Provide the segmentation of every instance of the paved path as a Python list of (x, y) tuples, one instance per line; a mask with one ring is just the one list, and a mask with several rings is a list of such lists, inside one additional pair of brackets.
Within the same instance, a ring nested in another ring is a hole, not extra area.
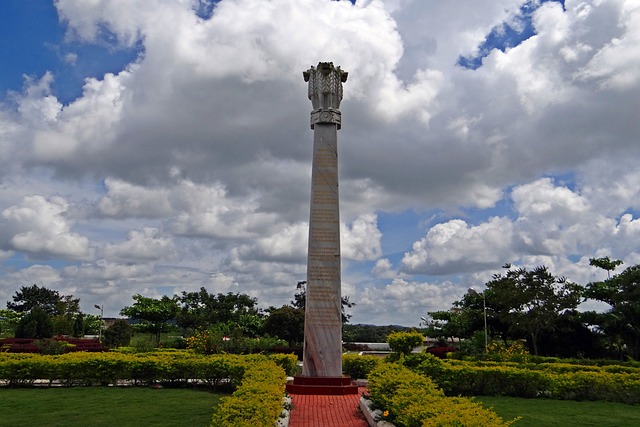
[(358, 395), (333, 396), (311, 395), (291, 395), (293, 407), (290, 418), (289, 427), (369, 427), (359, 408), (360, 397), (366, 388), (359, 388)]

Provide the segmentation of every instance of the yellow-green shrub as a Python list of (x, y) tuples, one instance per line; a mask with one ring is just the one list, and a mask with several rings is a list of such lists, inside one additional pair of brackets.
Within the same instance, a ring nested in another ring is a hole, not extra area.
[(192, 380), (199, 380), (213, 386), (223, 385), (232, 389), (239, 385), (243, 377), (247, 363), (243, 356), (235, 355), (217, 355), (205, 356), (183, 351), (127, 354), (121, 353), (94, 353), (78, 352), (52, 356), (0, 353), (0, 380), (6, 381), (11, 385), (29, 385), (38, 379), (58, 382), (65, 386), (116, 384), (121, 381), (131, 381), (135, 384), (146, 385), (156, 382), (173, 383), (183, 383)]
[(211, 426), (216, 427), (220, 426), (231, 427), (272, 427), (282, 411), (282, 401), (286, 379), (283, 369), (270, 360), (263, 360), (254, 362), (245, 374), (242, 383), (231, 396), (222, 398), (213, 416)]
[(492, 427), (509, 426), (515, 423), (520, 417), (506, 422), (493, 411), (470, 399), (455, 397), (451, 397), (435, 402), (431, 409), (434, 415), (425, 419), (420, 427), (450, 427), (454, 426), (477, 427)]
[[(431, 377), (448, 396), (463, 395), (499, 395), (530, 398), (541, 397), (570, 400), (603, 400), (634, 404), (640, 404), (640, 369), (629, 366), (619, 367), (614, 366), (576, 365), (565, 363), (520, 364), (507, 362), (444, 360), (441, 365), (442, 369), (434, 369), (428, 364), (414, 363), (408, 364), (403, 360), (406, 365), (416, 372)], [(420, 355), (411, 355), (411, 358), (419, 359)]]
[[(475, 426), (482, 427), (487, 426), (498, 427), (511, 425), (513, 421), (505, 422), (493, 412), (468, 399), (446, 397), (431, 379), (416, 373), (403, 366), (396, 364), (383, 364), (372, 371), (369, 375), (369, 389), (374, 408), (384, 410), (385, 420), (389, 420), (399, 427), (444, 426)], [(450, 423), (442, 423), (442, 420), (450, 420)]]
[(296, 374), (298, 359), (295, 354), (279, 354), (275, 353), (273, 354), (269, 354), (268, 358), (284, 369), (286, 375), (292, 376)]
[(387, 342), (391, 348), (394, 353), (401, 354), (407, 354), (411, 352), (414, 348), (419, 346), (423, 344), (424, 340), (423, 335), (417, 332), (413, 331), (414, 332), (397, 332), (389, 334), (387, 338)]
[(372, 370), (383, 362), (379, 357), (369, 355), (346, 354), (342, 356), (342, 366), (343, 372), (355, 379), (365, 379)]

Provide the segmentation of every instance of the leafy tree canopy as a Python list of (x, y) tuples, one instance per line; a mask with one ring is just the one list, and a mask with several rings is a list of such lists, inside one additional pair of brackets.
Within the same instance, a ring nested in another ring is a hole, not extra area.
[(604, 302), (610, 305), (611, 309), (604, 313), (587, 313), (584, 318), (589, 318), (591, 324), (597, 326), (607, 337), (611, 345), (617, 348), (620, 353), (626, 353), (635, 359), (640, 358), (640, 264), (628, 268), (620, 274), (601, 282), (589, 283), (586, 288), (585, 297)]
[(178, 311), (177, 299), (164, 296), (159, 299), (155, 299), (137, 294), (133, 296), (134, 304), (123, 308), (119, 314), (127, 316), (140, 322), (138, 327), (142, 330), (150, 333), (155, 336), (156, 345), (159, 345), (160, 339), (160, 334), (169, 330), (169, 326), (168, 322), (176, 318)]
[(294, 347), (302, 343), (304, 339), (304, 326), (305, 312), (301, 309), (285, 305), (279, 308), (270, 310), (270, 313), (264, 324), (264, 329), (267, 334), (281, 339), (287, 341), (290, 347)]
[(131, 339), (133, 334), (133, 329), (126, 320), (122, 319), (118, 319), (110, 326), (105, 330), (104, 335), (104, 342), (105, 346), (112, 348), (125, 346), (129, 345)]
[(563, 277), (557, 277), (551, 274), (544, 265), (530, 270), (523, 268), (509, 270), (505, 275), (497, 274), (487, 283), (486, 298), (488, 309), (492, 306), (499, 320), (507, 324), (510, 332), (517, 332), (521, 328), (527, 333), (532, 345), (534, 353), (538, 355), (538, 343), (540, 333), (544, 330), (552, 329), (562, 313), (576, 308), (581, 301), (582, 287), (574, 283), (568, 281)]
[(608, 257), (596, 258), (590, 258), (589, 262), (591, 266), (595, 266), (603, 269), (607, 271), (608, 277), (610, 279), (610, 272), (614, 270), (618, 266), (623, 264), (623, 260), (612, 260)]
[(49, 315), (73, 315), (80, 312), (79, 305), (80, 300), (70, 295), (65, 296), (60, 295), (58, 291), (49, 289), (45, 287), (40, 287), (35, 284), (31, 286), (23, 286), (13, 295), (12, 300), (7, 302), (7, 308), (19, 312), (28, 312), (34, 307), (38, 306), (44, 310)]
[[(301, 281), (297, 283), (296, 287), (298, 291), (294, 296), (294, 300), (290, 302), (294, 308), (305, 310), (306, 302), (306, 281)], [(342, 323), (347, 324), (352, 316), (346, 312), (346, 309), (354, 307), (356, 304), (355, 302), (351, 302), (348, 296), (341, 296), (341, 313)]]
[(198, 292), (184, 292), (175, 298), (179, 305), (177, 320), (179, 326), (192, 329), (205, 328), (222, 323), (230, 323), (241, 326), (248, 330), (252, 330), (259, 327), (258, 323), (260, 320), (256, 318), (260, 313), (257, 307), (257, 299), (241, 293), (211, 294), (203, 286)]
[(39, 306), (35, 306), (24, 316), (20, 320), (17, 326), (15, 334), (16, 338), (34, 338), (38, 339), (49, 338), (53, 337), (53, 325), (50, 316), (46, 313), (44, 309)]

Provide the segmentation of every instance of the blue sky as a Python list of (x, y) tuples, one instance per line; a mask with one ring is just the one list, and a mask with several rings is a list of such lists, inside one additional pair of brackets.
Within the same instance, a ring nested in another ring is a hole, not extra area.
[(3, 41), (0, 45), (0, 57), (5, 65), (0, 70), (0, 92), (5, 100), (9, 91), (20, 92), (25, 82), (24, 76), (38, 77), (49, 71), (55, 74), (55, 81), (52, 87), (60, 101), (67, 103), (81, 95), (84, 79), (89, 76), (99, 77), (108, 72), (116, 72), (134, 60), (139, 52), (139, 48), (122, 48), (106, 42), (88, 45), (65, 39), (66, 26), (60, 22), (57, 11), (52, 2), (38, 0), (10, 1), (0, 4), (0, 35)]
[(350, 72), (342, 108), (344, 123), (340, 134), (343, 293), (358, 304), (353, 310), (354, 322), (413, 325), (428, 311), (445, 309), (470, 286), (480, 288), (506, 261), (525, 268), (545, 264), (553, 272), (583, 284), (605, 276), (588, 265), (589, 257), (612, 256), (631, 266), (639, 262), (638, 125), (632, 114), (639, 106), (638, 6), (628, 0), (605, 2), (488, 0), (445, 2), (406, 0), (339, 2), (324, 0), (242, 0), (132, 2), (117, 6), (107, 0), (85, 3), (12, 0), (0, 3), (0, 248), (0, 302), (8, 299), (20, 286), (35, 283), (79, 296), (85, 309), (104, 303), (107, 315), (116, 315), (135, 292), (153, 297), (206, 287), (212, 292), (244, 292), (257, 297), (263, 306), (287, 304), (304, 276), (312, 135), (308, 127), (309, 104), (301, 72), (319, 61), (330, 60)]

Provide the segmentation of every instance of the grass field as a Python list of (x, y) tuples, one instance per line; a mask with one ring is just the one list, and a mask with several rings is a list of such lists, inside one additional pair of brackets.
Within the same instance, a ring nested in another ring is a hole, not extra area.
[[(78, 387), (68, 388), (55, 387), (51, 388), (0, 389), (0, 427), (28, 426), (75, 427), (134, 427), (143, 426), (166, 427), (205, 427), (209, 425), (213, 411), (212, 406), (217, 405), (221, 395), (200, 390), (132, 387)], [(514, 425), (520, 427), (613, 427), (640, 426), (640, 407), (610, 402), (582, 402), (483, 396), (476, 399), (491, 408), (507, 421), (520, 415), (524, 418)]]
[(540, 399), (529, 399), (505, 397), (483, 397), (476, 397), (484, 405), (491, 408), (505, 420), (510, 420), (519, 415), (524, 417), (514, 427), (592, 427), (631, 427), (640, 426), (640, 407), (618, 403), (597, 401), (593, 402), (583, 402)]
[(212, 407), (217, 404), (221, 395), (203, 391), (180, 389), (129, 387), (79, 387), (67, 388), (56, 387), (52, 388), (7, 389), (0, 387), (0, 426), (5, 427), (25, 426), (74, 427), (135, 427), (139, 426), (172, 427), (187, 426), (192, 427), (209, 426), (213, 412)]

